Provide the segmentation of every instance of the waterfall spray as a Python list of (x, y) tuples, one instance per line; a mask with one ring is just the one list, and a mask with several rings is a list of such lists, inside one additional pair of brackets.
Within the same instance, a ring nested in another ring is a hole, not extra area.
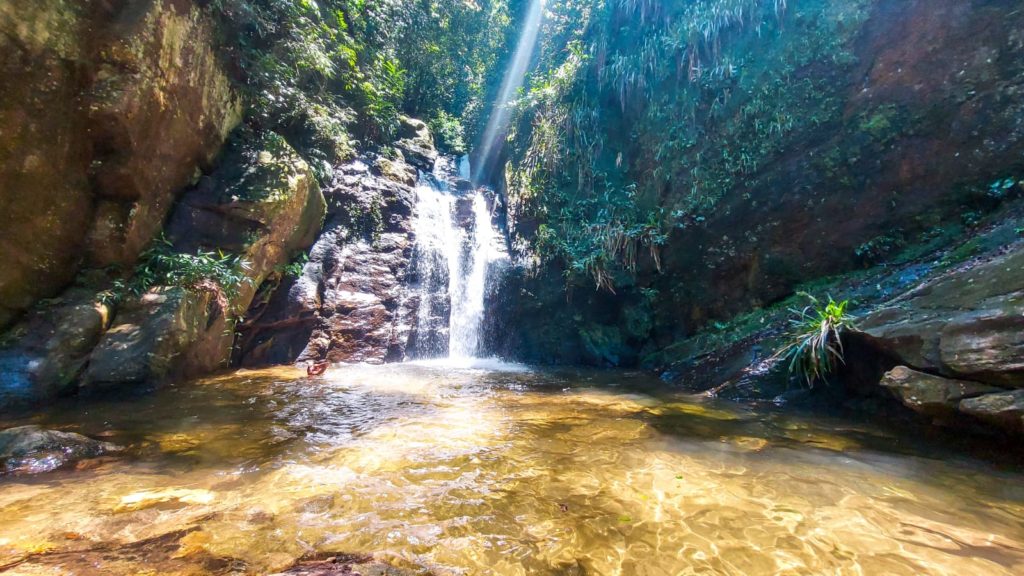
[(423, 174), (417, 187), (417, 205), (414, 223), (416, 235), (415, 268), (419, 283), (420, 302), (417, 312), (417, 335), (413, 355), (424, 358), (447, 356), (453, 359), (469, 359), (479, 356), (489, 265), (505, 256), (499, 249), (500, 238), (492, 223), (491, 212), (483, 191), (477, 190), (462, 194), (453, 191), (440, 174)]

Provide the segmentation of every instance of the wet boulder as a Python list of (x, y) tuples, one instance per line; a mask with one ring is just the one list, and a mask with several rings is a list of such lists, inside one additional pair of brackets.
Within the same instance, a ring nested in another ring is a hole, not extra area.
[(985, 263), (952, 272), (920, 287), (891, 305), (867, 316), (852, 336), (902, 365), (950, 378), (971, 380), (996, 386), (1012, 388), (1024, 387), (1024, 252), (1024, 245)]
[(78, 378), (87, 364), (90, 353), (100, 340), (113, 314), (113, 306), (99, 300), (93, 290), (73, 289), (39, 306), (11, 331), (24, 335), (20, 339), (0, 348), (0, 405), (19, 404), (32, 404), (40, 400), (73, 392)]
[(338, 167), (335, 180), (325, 194), (329, 207), (325, 225), (309, 253), (309, 259), (298, 276), (284, 279), (280, 287), (267, 299), (252, 305), (240, 327), (239, 362), (245, 366), (291, 363), (297, 360), (328, 359), (334, 362), (363, 362), (378, 363), (402, 358), (411, 328), (407, 323), (417, 303), (406, 282), (412, 257), (414, 239), (412, 221), (416, 195), (410, 176), (415, 174), (415, 169), (400, 159), (365, 157)]
[(395, 147), (402, 151), (407, 161), (417, 168), (426, 172), (432, 171), (438, 158), (438, 153), (435, 148), (432, 136), (428, 127), (423, 121), (402, 116), (400, 123), (400, 139), (395, 143)]
[(0, 474), (26, 474), (46, 472), (65, 466), (79, 460), (98, 457), (106, 453), (121, 450), (116, 445), (95, 440), (76, 433), (48, 430), (35, 425), (28, 425), (0, 430)]
[(1020, 434), (1024, 433), (1024, 389), (1014, 390), (988, 394), (974, 398), (963, 400), (959, 406), (961, 412), (1003, 429), (1010, 432)]
[(954, 415), (963, 400), (1001, 391), (1001, 389), (973, 382), (945, 378), (913, 370), (904, 366), (899, 366), (886, 373), (879, 384), (889, 390), (905, 405), (911, 409), (922, 414), (939, 418), (946, 418)]
[(416, 169), (402, 160), (395, 160), (384, 157), (378, 157), (374, 164), (374, 169), (376, 173), (388, 179), (406, 186), (415, 186), (417, 178)]

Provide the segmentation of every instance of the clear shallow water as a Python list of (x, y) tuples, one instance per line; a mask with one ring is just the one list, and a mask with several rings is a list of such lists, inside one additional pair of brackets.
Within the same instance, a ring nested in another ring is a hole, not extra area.
[[(32, 422), (93, 435), (129, 447), (125, 455), (46, 475), (0, 479), (0, 562), (10, 574), (261, 574), (283, 569), (302, 556), (361, 552), (419, 574), (864, 574), (1024, 574), (1024, 474), (941, 452), (940, 445), (908, 445), (874, 425), (764, 413), (731, 404), (712, 404), (663, 390), (657, 382), (635, 374), (530, 371), (518, 366), (484, 362), (457, 369), (435, 363), (334, 369), (312, 381), (293, 368), (238, 373), (165, 389), (132, 399), (59, 406), (32, 420), (7, 419), (3, 426)], [(899, 453), (882, 449), (899, 443)]]

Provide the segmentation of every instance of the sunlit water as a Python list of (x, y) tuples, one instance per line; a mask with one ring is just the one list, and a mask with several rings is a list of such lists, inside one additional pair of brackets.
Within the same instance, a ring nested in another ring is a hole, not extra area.
[[(945, 453), (940, 444), (908, 445), (876, 426), (837, 420), (810, 420), (728, 404), (712, 404), (674, 393), (639, 375), (618, 373), (551, 373), (487, 360), (456, 367), (439, 363), (331, 369), (325, 377), (309, 380), (293, 369), (241, 373), (165, 389), (136, 398), (57, 406), (29, 421), (96, 436), (129, 447), (125, 455), (50, 474), (0, 479), (0, 562), (12, 574), (141, 574), (270, 573), (316, 553), (364, 553), (415, 573), (660, 575), (665, 574), (910, 574), (991, 575), (1024, 573), (1024, 482), (1012, 466), (999, 466)], [(29, 422), (9, 419), (3, 426)]]

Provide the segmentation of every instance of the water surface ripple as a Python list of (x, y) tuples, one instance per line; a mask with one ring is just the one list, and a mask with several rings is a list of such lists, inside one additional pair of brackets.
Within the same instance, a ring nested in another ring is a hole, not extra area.
[(835, 419), (799, 417), (673, 394), (640, 374), (535, 371), (494, 362), (454, 367), (428, 363), (331, 369), (324, 378), (308, 380), (295, 369), (247, 371), (167, 388), (139, 398), (59, 405), (33, 419), (8, 418), (2, 425), (35, 423), (101, 437), (129, 448), (124, 456), (83, 463), (75, 470), (0, 479), (0, 564), (11, 574), (263, 574), (285, 569), (301, 557), (339, 553), (366, 554), (412, 573), (664, 575), (689, 574), (1011, 575), (1024, 573), (1024, 485), (1021, 473), (942, 451), (942, 445), (909, 443), (873, 425)]

